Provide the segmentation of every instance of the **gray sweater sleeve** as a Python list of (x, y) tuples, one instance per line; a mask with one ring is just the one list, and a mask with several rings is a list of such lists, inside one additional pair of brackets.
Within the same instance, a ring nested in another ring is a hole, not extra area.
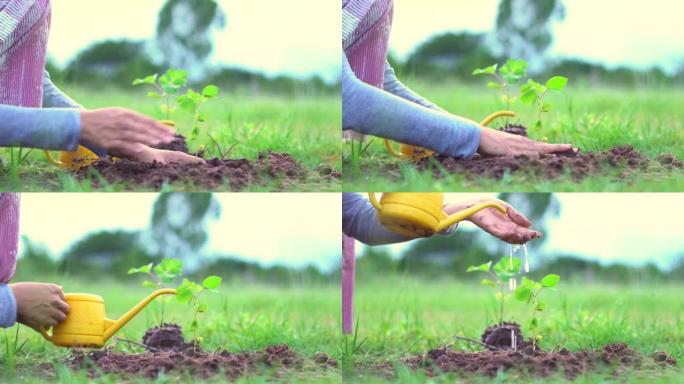
[(8, 285), (0, 285), (0, 328), (7, 328), (13, 326), (16, 321), (16, 303), (15, 298), (11, 289)]
[(445, 110), (410, 89), (397, 79), (395, 71), (387, 61), (385, 65), (384, 82), (383, 89), (386, 91), (399, 97), (417, 104), (436, 111), (446, 112)]
[(462, 158), (472, 157), (479, 147), (480, 135), (479, 123), (421, 106), (364, 83), (355, 76), (345, 55), (343, 53), (342, 78), (342, 90), (343, 130), (351, 129), (362, 133), (390, 139), (403, 143), (424, 147), (445, 155)]
[(55, 150), (63, 150), (72, 151), (76, 149), (79, 141), (81, 123), (79, 110), (73, 109), (51, 109), (29, 108), (0, 105), (0, 147), (22, 147)]
[(77, 108), (82, 109), (81, 105), (72, 99), (52, 83), (49, 73), (45, 70), (44, 74), (43, 87), (43, 99), (42, 104), (43, 108)]

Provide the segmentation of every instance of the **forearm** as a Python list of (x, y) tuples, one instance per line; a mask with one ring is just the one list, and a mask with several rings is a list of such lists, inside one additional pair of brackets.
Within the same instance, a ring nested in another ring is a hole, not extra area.
[(367, 199), (360, 195), (355, 193), (343, 193), (343, 218), (342, 225), (344, 234), (368, 245), (378, 245), (398, 243), (412, 240), (412, 238), (401, 236), (392, 232), (380, 224), (376, 217), (376, 211)]
[(16, 303), (14, 295), (11, 288), (7, 285), (0, 285), (0, 328), (6, 328), (10, 327), (14, 325), (16, 321)]
[(49, 73), (45, 70), (43, 84), (43, 108), (82, 108), (82, 106), (67, 95), (52, 83)]
[(386, 91), (399, 97), (417, 104), (436, 111), (447, 112), (430, 101), (410, 89), (401, 82), (398, 79), (394, 70), (389, 63), (386, 63), (385, 68), (383, 89)]
[(415, 145), (433, 150), (439, 153), (454, 157), (465, 158), (473, 156), (479, 147), (480, 133), (479, 125), (475, 122), (426, 108), (361, 82), (355, 77), (347, 60), (343, 57), (342, 87), (343, 91), (343, 129), (352, 129), (362, 133), (390, 139), (403, 143)]
[(80, 134), (81, 125), (80, 112), (75, 109), (46, 109), (28, 108), (0, 105), (0, 147), (23, 147), (44, 149), (73, 151), (77, 148)]

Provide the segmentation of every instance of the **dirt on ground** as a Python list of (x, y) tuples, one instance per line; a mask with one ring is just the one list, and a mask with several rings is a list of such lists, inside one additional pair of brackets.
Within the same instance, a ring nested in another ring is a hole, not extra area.
[[(251, 185), (269, 185), (276, 182), (278, 188), (282, 189), (305, 182), (313, 176), (325, 181), (339, 180), (341, 176), (340, 172), (329, 166), (320, 166), (314, 170), (308, 169), (287, 153), (267, 152), (259, 153), (256, 162), (245, 159), (223, 159), (217, 158), (205, 159), (205, 163), (193, 164), (172, 163), (168, 164), (154, 163), (146, 163), (124, 159), (103, 158), (89, 166), (78, 171), (76, 176), (80, 178), (91, 177), (94, 186), (99, 186), (100, 182), (93, 174), (98, 174), (108, 183), (124, 183), (130, 185), (158, 189), (167, 184), (177, 184), (212, 189), (227, 186), (235, 192)], [(188, 153), (188, 147), (184, 137), (177, 135), (175, 140), (159, 149), (173, 150)], [(201, 153), (192, 155), (203, 157)]]
[[(274, 345), (255, 352), (232, 353), (222, 350), (211, 352), (204, 351), (196, 342), (186, 342), (178, 325), (172, 324), (165, 324), (148, 330), (143, 337), (142, 345), (146, 348), (145, 352), (133, 354), (113, 351), (109, 349), (97, 350), (89, 352), (81, 351), (74, 351), (67, 361), (67, 365), (74, 370), (87, 369), (90, 377), (96, 377), (100, 374), (117, 374), (127, 378), (134, 377), (157, 378), (161, 373), (186, 375), (205, 379), (222, 373), (229, 380), (234, 380), (245, 375), (266, 372), (276, 377), (281, 377), (292, 371), (300, 370), (307, 361), (286, 345)], [(313, 364), (321, 369), (337, 367), (337, 361), (322, 352), (314, 357)]]
[[(508, 371), (532, 377), (547, 377), (560, 374), (571, 380), (584, 373), (605, 372), (615, 376), (635, 370), (652, 371), (668, 368), (677, 369), (677, 361), (665, 352), (656, 352), (649, 356), (643, 355), (633, 350), (623, 343), (610, 344), (598, 349), (591, 349), (574, 352), (561, 348), (551, 351), (545, 351), (534, 347), (531, 340), (524, 340), (518, 323), (504, 323), (488, 327), (481, 338), (485, 351), (480, 352), (470, 352), (453, 350), (450, 346), (432, 349), (423, 355), (412, 356), (402, 359), (403, 364), (414, 370), (423, 369), (431, 376), (446, 373), (453, 373), (461, 376), (482, 375), (494, 378), (500, 371)], [(391, 363), (380, 365), (381, 370), (391, 370)], [(516, 342), (514, 348), (511, 334), (515, 334)]]
[[(419, 170), (432, 169), (435, 177), (444, 177), (445, 173), (499, 179), (503, 178), (505, 174), (524, 173), (547, 179), (553, 179), (566, 174), (570, 174), (574, 180), (579, 181), (589, 176), (601, 174), (617, 170), (621, 171), (621, 176), (625, 176), (631, 171), (648, 171), (653, 168), (657, 168), (669, 170), (676, 169), (682, 169), (683, 163), (673, 155), (668, 153), (662, 154), (652, 160), (629, 145), (622, 145), (603, 152), (592, 152), (570, 151), (562, 153), (534, 156), (523, 155), (509, 156), (483, 156), (477, 155), (471, 159), (461, 159), (440, 155), (419, 161), (416, 165)], [(517, 124), (510, 124), (498, 130), (527, 137), (527, 130), (524, 126)]]

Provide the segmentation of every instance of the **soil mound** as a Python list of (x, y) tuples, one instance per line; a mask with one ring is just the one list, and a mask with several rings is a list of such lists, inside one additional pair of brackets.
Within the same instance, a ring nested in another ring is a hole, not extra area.
[[(571, 380), (584, 373), (597, 372), (606, 372), (614, 376), (633, 370), (654, 370), (677, 367), (676, 360), (664, 352), (657, 352), (650, 356), (642, 355), (622, 343), (608, 344), (602, 348), (573, 352), (563, 349), (549, 352), (533, 349), (529, 346), (516, 351), (509, 349), (488, 350), (481, 352), (470, 352), (456, 351), (446, 347), (430, 350), (425, 355), (409, 357), (403, 360), (404, 364), (413, 369), (424, 369), (431, 376), (443, 373), (455, 373), (462, 376), (479, 375), (494, 377), (501, 371), (510, 371), (533, 377), (548, 377), (559, 373)], [(496, 329), (489, 336), (496, 334)]]
[[(90, 377), (97, 377), (100, 373), (116, 374), (126, 377), (135, 377), (156, 378), (162, 373), (171, 374), (176, 373), (205, 379), (223, 372), (228, 380), (234, 380), (244, 375), (266, 370), (277, 376), (285, 374), (290, 370), (301, 368), (304, 360), (286, 345), (272, 345), (256, 352), (243, 352), (234, 354), (224, 350), (211, 353), (203, 351), (201, 347), (193, 342), (188, 343), (183, 339), (181, 328), (173, 324), (164, 324), (147, 331), (142, 341), (148, 351), (137, 354), (115, 352), (107, 349), (88, 352), (75, 351), (67, 361), (67, 365), (74, 370), (87, 369)], [(323, 365), (331, 365), (328, 359)]]
[[(217, 158), (205, 159), (206, 163), (194, 164), (169, 163), (171, 164), (146, 163), (124, 159), (114, 161), (110, 158), (103, 158), (89, 166), (78, 171), (76, 176), (82, 179), (93, 174), (93, 170), (109, 183), (120, 183), (156, 189), (171, 183), (213, 189), (228, 185), (232, 191), (238, 191), (250, 185), (261, 185), (276, 182), (277, 186), (282, 189), (294, 184), (305, 182), (308, 177), (313, 174), (322, 179), (329, 181), (341, 179), (341, 173), (328, 166), (312, 171), (303, 166), (289, 153), (261, 152), (255, 162), (244, 159), (230, 159), (226, 160)], [(185, 138), (178, 134), (174, 141), (158, 148), (189, 153)], [(93, 178), (93, 185), (98, 187), (100, 183), (98, 178)], [(194, 156), (202, 157), (202, 153), (198, 153)]]
[[(525, 173), (548, 179), (553, 179), (568, 173), (577, 181), (589, 176), (605, 173), (611, 170), (638, 170), (647, 171), (651, 163), (647, 157), (629, 145), (624, 145), (602, 152), (577, 153), (572, 151), (558, 154), (531, 156), (524, 155), (487, 157), (477, 155), (473, 158), (466, 160), (440, 155), (427, 159), (422, 160), (417, 163), (417, 168), (421, 171), (432, 167), (435, 177), (444, 177), (444, 170), (448, 174), (463, 174), (468, 176), (487, 177), (501, 180), (506, 173)], [(658, 160), (659, 164), (673, 168), (681, 168), (681, 162), (670, 155)], [(439, 168), (434, 166), (435, 160), (439, 164)]]
[(498, 350), (507, 349), (520, 350), (532, 344), (524, 341), (520, 326), (519, 324), (515, 323), (503, 322), (505, 323), (490, 326), (485, 331), (481, 337), (482, 343), (486, 345), (488, 350)]

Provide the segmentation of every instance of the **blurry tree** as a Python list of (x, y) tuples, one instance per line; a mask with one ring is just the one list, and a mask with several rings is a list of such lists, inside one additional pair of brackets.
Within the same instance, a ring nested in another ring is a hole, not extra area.
[(152, 240), (150, 245), (153, 253), (163, 257), (178, 258), (184, 260), (184, 265), (191, 270), (197, 268), (198, 264), (197, 258), (208, 239), (207, 225), (210, 219), (217, 219), (220, 215), (220, 207), (212, 193), (161, 193), (155, 202), (152, 215), (150, 233)]
[(125, 40), (107, 40), (94, 43), (80, 52), (68, 65), (63, 74), (65, 80), (71, 82), (98, 84), (115, 84), (125, 87), (130, 86), (132, 80), (158, 71), (157, 67), (153, 64), (145, 52), (145, 43), (141, 41), (133, 41)]
[(120, 230), (110, 231), (106, 230), (88, 234), (74, 243), (63, 255), (59, 268), (61, 273), (72, 274), (107, 273), (114, 278), (120, 278), (126, 276), (126, 272), (130, 267), (149, 263), (153, 259), (141, 248), (139, 240), (141, 234), (137, 231), (128, 231)]
[(498, 13), (496, 21), (496, 36), (500, 52), (508, 58), (525, 59), (534, 67), (539, 67), (544, 53), (552, 41), (552, 33), (550, 29), (551, 20), (562, 20), (565, 15), (565, 8), (560, 0), (501, 0), (499, 4)]
[(465, 32), (457, 33), (448, 32), (434, 36), (419, 45), (408, 58), (403, 70), (419, 75), (455, 75), (464, 78), (471, 78), (471, 74), (474, 68), (482, 67), (496, 61), (496, 59), (485, 46), (485, 35)]
[(212, 34), (215, 30), (224, 28), (226, 24), (226, 17), (216, 0), (167, 0), (160, 12), (157, 27), (157, 45), (163, 56), (164, 65), (171, 67), (188, 70), (193, 78), (204, 74), (206, 61), (213, 48)]
[[(30, 276), (41, 275), (39, 276), (51, 275), (57, 272), (57, 262), (51, 257), (49, 252), (44, 245), (33, 242), (27, 236), (22, 236), (23, 250), (21, 255), (17, 262), (17, 275), (27, 278)], [(24, 274), (25, 270), (29, 273)]]

